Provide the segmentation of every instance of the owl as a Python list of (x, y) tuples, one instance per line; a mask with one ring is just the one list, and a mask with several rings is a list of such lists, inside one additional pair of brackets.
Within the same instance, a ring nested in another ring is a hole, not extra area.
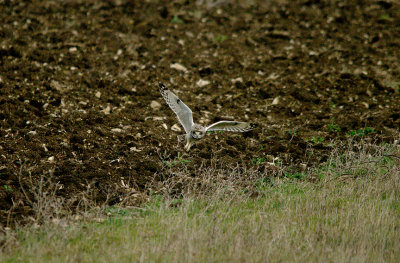
[(218, 131), (241, 132), (246, 132), (255, 129), (258, 125), (254, 123), (243, 122), (235, 121), (220, 121), (212, 124), (206, 127), (193, 122), (193, 118), (191, 109), (186, 105), (172, 92), (162, 83), (159, 83), (159, 90), (162, 96), (166, 102), (172, 110), (177, 116), (179, 121), (183, 127), (186, 133), (185, 135), (186, 143), (184, 147), (186, 151), (189, 151), (192, 145), (197, 141), (204, 137), (208, 131)]

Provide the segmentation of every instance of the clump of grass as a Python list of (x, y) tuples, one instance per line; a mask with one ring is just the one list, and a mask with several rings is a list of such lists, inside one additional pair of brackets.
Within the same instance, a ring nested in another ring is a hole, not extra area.
[(293, 129), (285, 131), (291, 136), (294, 137), (292, 136), (296, 136), (297, 132), (297, 129)]
[(6, 183), (4, 186), (5, 191), (12, 192), (13, 191)]
[(378, 21), (381, 22), (389, 22), (393, 20), (391, 16), (388, 14), (383, 14), (379, 16)]
[(69, 212), (65, 210), (66, 204), (66, 199), (56, 195), (60, 189), (60, 185), (55, 180), (53, 174), (54, 170), (49, 170), (48, 173), (42, 175), (38, 178), (31, 176), (30, 169), (25, 162), (21, 162), (18, 176), (21, 189), (26, 201), (27, 205), (31, 207), (33, 212), (32, 219), (35, 223), (46, 223), (52, 219), (60, 217)]
[(171, 23), (178, 24), (183, 24), (184, 22), (181, 18), (180, 19), (178, 15), (174, 15), (172, 19), (171, 18)]
[(371, 127), (364, 127), (366, 128), (361, 128), (357, 130), (351, 130), (345, 134), (349, 137), (358, 136), (362, 137), (370, 134), (375, 133), (375, 129)]
[(341, 130), (340, 126), (334, 123), (334, 120), (330, 120), (332, 121), (327, 125), (327, 130), (330, 132), (338, 134), (342, 131)]
[(187, 159), (184, 159), (184, 154), (181, 154), (181, 152), (178, 152), (177, 156), (171, 161), (163, 160), (163, 162), (166, 166), (170, 168), (179, 165), (184, 165), (191, 162)]
[(228, 37), (226, 35), (218, 34), (216, 38), (215, 39), (216, 42), (221, 43), (222, 43), (226, 40), (227, 40)]
[(316, 145), (318, 144), (322, 144), (320, 143), (324, 142), (325, 138), (324, 138), (320, 136), (312, 136), (311, 138), (311, 142)]
[(303, 179), (307, 177), (307, 174), (306, 173), (298, 172), (293, 173), (285, 172), (284, 171), (284, 176), (290, 179)]
[(252, 163), (255, 165), (261, 164), (265, 162), (266, 162), (266, 158), (264, 157), (260, 157), (258, 158), (254, 158), (252, 159)]

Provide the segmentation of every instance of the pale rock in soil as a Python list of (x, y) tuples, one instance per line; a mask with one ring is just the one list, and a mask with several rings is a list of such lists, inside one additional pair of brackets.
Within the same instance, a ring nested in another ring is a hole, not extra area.
[(160, 117), (157, 116), (153, 117), (153, 120), (156, 121), (161, 121), (166, 119), (166, 117)]
[(53, 80), (50, 82), (50, 86), (60, 92), (64, 92), (66, 89), (62, 87), (62, 85), (57, 81)]
[(140, 152), (143, 150), (138, 149), (135, 147), (130, 147), (130, 151), (133, 152)]
[(170, 65), (170, 67), (179, 71), (186, 72), (184, 73), (188, 72), (187, 68), (184, 66), (178, 63), (174, 63)]
[(110, 105), (106, 105), (108, 106), (104, 109), (100, 111), (102, 112), (106, 115), (109, 115), (111, 111)]
[(196, 83), (197, 86), (201, 88), (202, 87), (206, 86), (210, 84), (210, 81), (201, 79)]
[(45, 144), (42, 144), (42, 147), (45, 152), (48, 152), (48, 149)]
[(232, 84), (233, 83), (234, 84), (238, 82), (243, 83), (243, 78), (241, 77), (237, 77), (239, 78), (231, 79)]
[(150, 107), (154, 110), (156, 110), (160, 108), (161, 108), (161, 104), (158, 102), (154, 100), (152, 101), (151, 102)]
[(123, 130), (119, 128), (114, 128), (110, 130), (114, 133), (121, 133)]
[(272, 101), (272, 105), (276, 105), (279, 104), (280, 100), (280, 99), (281, 98), (277, 97), (273, 99), (275, 100)]

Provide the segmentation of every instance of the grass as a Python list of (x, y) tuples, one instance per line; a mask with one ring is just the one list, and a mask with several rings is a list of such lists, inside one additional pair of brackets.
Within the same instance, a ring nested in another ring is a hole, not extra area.
[[(0, 258), (1, 262), (205, 262), (300, 262), (397, 262), (400, 257), (400, 176), (398, 148), (390, 145), (358, 145), (344, 153), (334, 152), (327, 162), (307, 172), (281, 176), (267, 176), (251, 183), (257, 188), (257, 197), (236, 189), (230, 183), (220, 184), (209, 193), (185, 193), (182, 198), (176, 199), (155, 195), (141, 208), (110, 207), (106, 210), (107, 216), (76, 221), (70, 220), (48, 223), (38, 227), (26, 227), (13, 231), (8, 231)], [(219, 174), (212, 174), (204, 180), (209, 182)], [(251, 171), (244, 171), (243, 177)]]
[(228, 39), (229, 38), (225, 35), (218, 34), (216, 38), (215, 37), (215, 41), (219, 43), (223, 43), (224, 41)]
[(258, 158), (254, 158), (252, 159), (252, 163), (255, 165), (261, 164), (265, 162), (266, 162), (266, 158), (265, 157), (262, 157)]
[(371, 134), (375, 132), (375, 129), (370, 127), (364, 127), (366, 128), (361, 128), (357, 130), (351, 130), (345, 134), (349, 137), (356, 136), (367, 136), (365, 135)]
[(334, 120), (332, 120), (332, 122), (327, 125), (327, 128), (329, 132), (335, 133), (337, 134), (341, 132), (341, 130), (340, 126), (336, 125), (338, 124), (333, 123)]
[(178, 24), (183, 24), (184, 22), (183, 20), (176, 15), (175, 14), (171, 20), (171, 23)]
[(322, 143), (325, 139), (323, 137), (317, 136), (312, 136), (311, 138), (311, 142), (314, 144), (318, 144)]
[(177, 155), (172, 161), (163, 160), (164, 165), (165, 165), (170, 168), (179, 165), (184, 165), (190, 162), (190, 160), (184, 159), (184, 155), (186, 154), (181, 154), (179, 151)]

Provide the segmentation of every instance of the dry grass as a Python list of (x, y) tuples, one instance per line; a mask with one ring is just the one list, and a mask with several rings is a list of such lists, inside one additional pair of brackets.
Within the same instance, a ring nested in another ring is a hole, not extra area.
[[(336, 151), (324, 165), (306, 172), (301, 180), (288, 176), (265, 176), (260, 180), (254, 180), (256, 171), (233, 169), (224, 175), (206, 170), (197, 184), (185, 184), (184, 173), (176, 176), (142, 208), (109, 208), (107, 217), (83, 221), (66, 221), (44, 225), (38, 228), (25, 228), (7, 233), (7, 241), (0, 256), (1, 262), (130, 262), (134, 261), (149, 262), (347, 262), (397, 262), (400, 257), (400, 184), (399, 147), (395, 145), (380, 146), (373, 144), (352, 142), (345, 152)], [(175, 193), (178, 186), (181, 199), (165, 198), (159, 194)], [(235, 183), (239, 177), (248, 178), (247, 184), (243, 181)], [(195, 193), (196, 188), (202, 194)]]

